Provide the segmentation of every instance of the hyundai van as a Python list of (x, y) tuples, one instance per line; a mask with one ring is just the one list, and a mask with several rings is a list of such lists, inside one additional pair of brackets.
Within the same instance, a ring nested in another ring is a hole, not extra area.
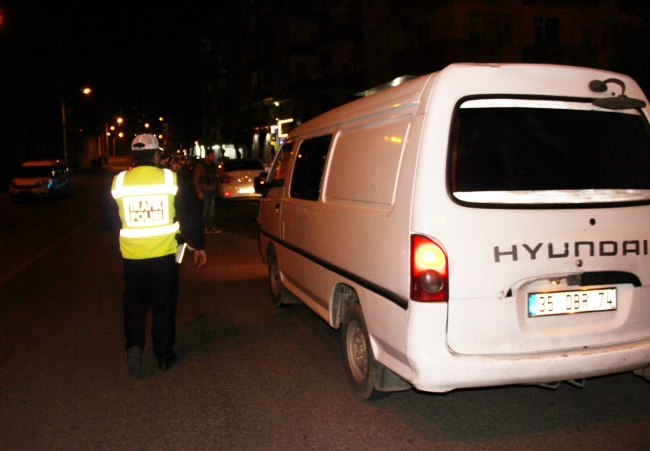
[(537, 384), (552, 388), (564, 380), (581, 387), (587, 378), (627, 371), (650, 377), (650, 134), (647, 99), (635, 81), (626, 75), (593, 69), (553, 65), (513, 64), (456, 64), (336, 108), (291, 130), (268, 174), (256, 183), (263, 195), (258, 216), (260, 251), (268, 269), (270, 293), (276, 305), (301, 301), (335, 329), (341, 328), (346, 373), (355, 393), (364, 400), (412, 387), (431, 392), (512, 384)]

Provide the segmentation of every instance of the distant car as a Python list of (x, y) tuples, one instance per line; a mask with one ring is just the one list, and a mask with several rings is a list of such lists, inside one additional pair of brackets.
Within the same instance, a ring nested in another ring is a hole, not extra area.
[(264, 171), (264, 167), (259, 159), (223, 159), (218, 162), (217, 167), (217, 174), (218, 178), (217, 193), (219, 201), (244, 200), (256, 200), (260, 198), (260, 194), (256, 193), (254, 187), (254, 178)]
[(12, 180), (10, 184), (10, 197), (13, 202), (21, 198), (37, 197), (42, 198), (51, 198), (57, 196), (68, 196), (70, 191), (69, 184), (69, 170), (63, 161), (55, 159), (49, 159), (45, 160), (36, 160), (23, 163), (18, 170), (17, 174)]

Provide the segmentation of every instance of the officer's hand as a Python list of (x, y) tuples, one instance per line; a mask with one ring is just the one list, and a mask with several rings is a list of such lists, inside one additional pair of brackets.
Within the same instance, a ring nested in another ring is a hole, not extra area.
[(193, 254), (194, 256), (194, 261), (195, 265), (199, 268), (203, 266), (207, 261), (207, 256), (205, 250), (195, 250)]
[(204, 197), (203, 193), (201, 192), (199, 193), (198, 194), (198, 198), (202, 200)]

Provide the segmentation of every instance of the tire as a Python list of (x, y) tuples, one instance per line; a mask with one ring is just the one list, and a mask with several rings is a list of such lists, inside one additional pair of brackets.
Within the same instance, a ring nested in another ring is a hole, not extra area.
[(277, 259), (273, 248), (270, 248), (267, 257), (268, 275), (269, 291), (274, 307), (279, 307), (283, 306), (282, 297), (282, 283)]
[(375, 380), (377, 373), (378, 365), (374, 357), (360, 304), (355, 301), (346, 307), (342, 331), (342, 340), (346, 375), (354, 393), (363, 400), (370, 400), (386, 397), (389, 393), (377, 391), (375, 387)]

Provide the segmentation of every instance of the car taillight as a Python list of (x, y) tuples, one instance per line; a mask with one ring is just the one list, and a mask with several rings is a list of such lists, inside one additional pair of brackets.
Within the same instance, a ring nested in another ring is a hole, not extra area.
[(219, 178), (219, 179), (221, 183), (228, 184), (231, 182), (231, 177), (227, 175), (224, 175)]
[(441, 245), (430, 238), (419, 235), (411, 235), (411, 275), (410, 298), (415, 301), (429, 302), (434, 301), (448, 301), (449, 292), (448, 281), (448, 265), (447, 256)]

